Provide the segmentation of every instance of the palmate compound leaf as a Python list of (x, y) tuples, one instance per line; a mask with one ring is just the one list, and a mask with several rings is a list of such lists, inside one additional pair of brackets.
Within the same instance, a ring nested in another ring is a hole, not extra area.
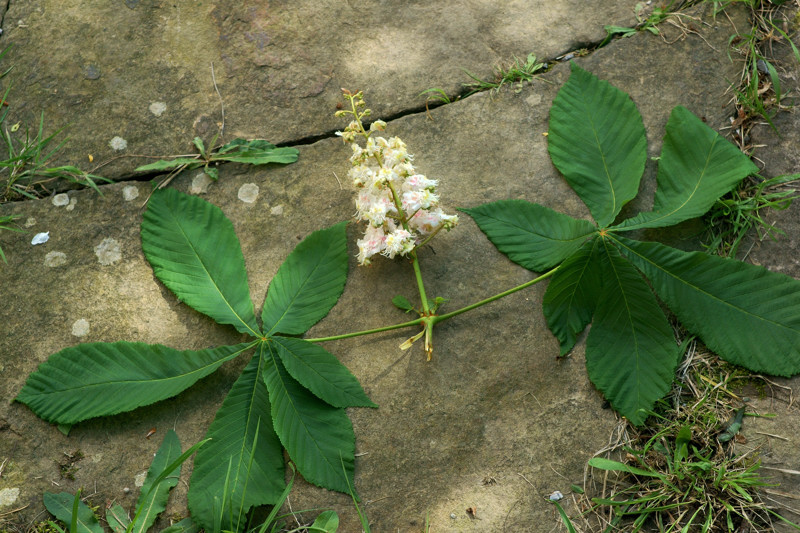
[(591, 321), (601, 290), (600, 262), (599, 247), (602, 247), (601, 239), (595, 238), (585, 244), (576, 252), (562, 263), (551, 279), (543, 298), (543, 312), (551, 332), (559, 339), (561, 356), (566, 355), (573, 347), (576, 341), (576, 336), (582, 332)]
[(656, 292), (690, 332), (699, 336), (707, 346), (726, 360), (754, 371), (783, 376), (789, 376), (800, 372), (800, 282), (781, 274), (771, 272), (761, 267), (730, 259), (713, 256), (698, 252), (683, 252), (658, 243), (640, 242), (613, 235), (624, 254), (647, 276)]
[(623, 206), (637, 194), (646, 159), (646, 138), (642, 119), (635, 105), (627, 94), (582, 69), (572, 62), (570, 78), (560, 90), (551, 108), (548, 141), (548, 149), (553, 163), (589, 209), (598, 226), (605, 227), (613, 222)]
[(343, 409), (333, 407), (319, 399), (293, 379), (284, 367), (278, 354), (272, 348), (265, 354), (266, 362), (264, 373), (270, 399), (275, 430), (299, 471), (308, 482), (336, 491), (348, 493), (354, 485), (355, 438), (351, 422)]
[(718, 198), (729, 191), (745, 177), (759, 170), (747, 156), (685, 108), (679, 106), (674, 108), (669, 118), (658, 168), (657, 187), (652, 211), (642, 213), (615, 226), (614, 230), (628, 230), (669, 226), (704, 214), (711, 208)]
[(72, 424), (85, 419), (124, 412), (174, 396), (217, 369), (223, 362), (232, 359), (254, 345), (249, 343), (197, 351), (180, 351), (164, 346), (120, 341), (115, 343), (100, 343), (82, 344), (68, 348), (54, 354), (29, 376), (16, 400), (27, 405), (41, 418), (59, 424)]
[(264, 343), (260, 343), (253, 358), (233, 386), (216, 415), (205, 437), (212, 439), (197, 452), (189, 487), (188, 504), (193, 520), (207, 531), (217, 531), (219, 526), (224, 530), (238, 532), (246, 525), (246, 512), (253, 506), (277, 503), (284, 487), (284, 461), (281, 444), (273, 428), (270, 402), (264, 379), (264, 367), (270, 363)]
[(543, 206), (522, 200), (503, 200), (482, 205), (474, 208), (460, 210), (471, 216), (493, 244), (512, 261), (530, 270), (543, 271), (559, 263), (576, 251), (587, 238), (596, 228), (588, 221), (575, 219)]
[(357, 379), (353, 375), (336, 357), (320, 346), (302, 339), (274, 336), (271, 341), (285, 368), (292, 377), (322, 400), (335, 407), (378, 407), (366, 395)]
[(170, 429), (165, 435), (161, 445), (155, 455), (147, 473), (145, 481), (141, 488), (136, 506), (137, 512), (136, 521), (131, 529), (131, 533), (146, 533), (156, 520), (157, 516), (165, 510), (170, 490), (177, 485), (180, 474), (180, 466), (168, 476), (158, 483), (158, 478), (170, 465), (181, 456), (181, 447), (180, 442), (174, 430)]
[(347, 276), (348, 264), (345, 229), (347, 224), (343, 222), (323, 230), (315, 231), (298, 244), (281, 266), (271, 282), (261, 314), (263, 329), (266, 335), (281, 333), (289, 335), (298, 335), (303, 333), (325, 316), (336, 303), (342, 293)]
[(667, 393), (672, 382), (680, 353), (671, 328), (654, 295), (640, 274), (607, 239), (603, 238), (599, 246), (602, 266), (603, 285), (587, 340), (586, 363), (590, 379), (617, 411), (628, 418), (633, 424), (641, 425), (648, 415), (640, 410), (650, 410), (655, 402)]
[(254, 336), (260, 336), (250, 295), (243, 255), (232, 224), (219, 208), (199, 198), (169, 188), (155, 191), (150, 200), (141, 225), (142, 248), (156, 275), (179, 299), (198, 311), (209, 316), (219, 323), (233, 325), (238, 331)]

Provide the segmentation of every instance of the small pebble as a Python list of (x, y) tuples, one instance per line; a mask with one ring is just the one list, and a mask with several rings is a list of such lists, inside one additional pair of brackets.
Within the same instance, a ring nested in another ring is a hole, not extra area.
[(451, 519), (455, 520), (457, 517), (458, 516), (454, 513), (451, 513), (450, 516)]
[(127, 141), (119, 136), (114, 136), (109, 142), (109, 146), (115, 151), (121, 151), (127, 149)]
[(563, 494), (559, 491), (555, 491), (549, 495), (549, 500), (552, 501), (558, 501), (564, 498)]
[(37, 233), (33, 238), (31, 242), (32, 245), (36, 245), (46, 243), (49, 239), (49, 232), (44, 232), (42, 233)]
[(259, 188), (256, 184), (252, 183), (248, 183), (241, 186), (238, 192), (238, 198), (242, 201), (246, 203), (254, 203), (258, 196), (259, 192)]
[(123, 491), (125, 494), (129, 494), (131, 491), (131, 489), (127, 487), (125, 487), (124, 486)]
[(59, 207), (68, 205), (70, 202), (69, 196), (65, 193), (61, 193), (53, 196), (51, 200), (53, 205)]

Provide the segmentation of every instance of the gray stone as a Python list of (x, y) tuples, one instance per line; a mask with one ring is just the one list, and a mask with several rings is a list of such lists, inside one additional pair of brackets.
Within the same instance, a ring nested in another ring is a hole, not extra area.
[[(42, 0), (12, 3), (13, 19), (25, 19), (27, 27), (13, 29), (23, 63), (20, 88), (43, 96), (24, 110), (62, 123), (78, 121), (68, 158), (112, 157), (108, 140), (119, 134), (134, 153), (183, 152), (196, 127), (212, 135), (220, 118), (208, 67), (214, 61), (230, 134), (280, 141), (325, 134), (344, 125), (332, 116), (340, 85), (363, 88), (377, 119), (421, 106), (415, 95), (428, 86), (458, 87), (461, 66), (487, 76), (492, 63), (530, 50), (549, 57), (602, 36), (602, 23), (630, 24), (631, 2), (548, 2), (539, 10), (522, 3), (469, 3), (462, 14), (453, 6), (420, 6), (377, 0), (359, 12), (345, 3), (327, 11), (312, 1), (268, 8), (256, 3), (227, 8), (197, 2), (139, 3), (130, 9), (99, 2), (60, 5)], [(540, 308), (545, 285), (538, 285), (437, 326), (433, 361), (426, 362), (420, 346), (403, 353), (397, 346), (416, 331), (404, 330), (325, 344), (357, 377), (380, 409), (349, 409), (357, 440), (356, 487), (374, 531), (421, 531), (427, 515), (434, 531), (551, 531), (559, 524), (547, 496), (559, 490), (569, 514), (577, 514), (568, 486), (583, 483), (586, 460), (605, 446), (618, 421), (586, 378), (582, 341), (568, 358), (558, 360), (558, 344), (547, 329)], [(142, 208), (121, 183), (102, 187), (103, 197), (88, 189), (69, 193), (78, 200), (72, 211), (55, 209), (48, 199), (1, 205), (0, 215), (17, 214), (52, 232), (47, 246), (30, 246), (30, 235), (0, 232), (0, 243), (10, 263), (0, 265), (4, 304), (0, 309), (1, 397), (14, 398), (31, 372), (52, 353), (77, 343), (72, 326), (81, 320), (91, 325), (82, 342), (129, 340), (190, 349), (240, 342), (243, 337), (184, 306), (155, 278), (142, 253), (139, 232)], [(524, 198), (581, 218), (589, 213), (550, 164), (545, 137), (550, 104), (570, 71), (561, 64), (523, 89), (478, 94), (443, 107), (389, 121), (387, 134), (404, 138), (419, 170), (439, 182), (446, 210), (508, 198)], [(0, 403), (0, 458), (10, 458), (3, 472), (3, 486), (19, 487), (20, 521), (37, 517), (43, 492), (97, 486), (96, 502), (115, 499), (128, 509), (135, 504), (137, 475), (146, 470), (165, 431), (174, 427), (185, 448), (199, 440), (245, 362), (237, 359), (175, 398), (127, 414), (77, 424), (67, 437), (17, 403)], [(299, 162), (285, 167), (219, 166), (220, 179), (202, 192), (232, 220), (243, 247), (252, 295), (258, 308), (274, 273), (290, 251), (310, 232), (348, 218), (354, 209), (346, 176), (349, 152), (335, 137), (300, 146)], [(645, 33), (619, 41), (576, 62), (631, 94), (647, 125), (650, 155), (658, 155), (665, 122), (673, 105), (683, 104), (719, 129), (731, 114), (725, 90), (739, 67), (727, 60), (728, 19), (720, 16), (683, 38), (664, 24), (664, 37)], [(534, 276), (501, 256), (465, 214), (460, 225), (419, 252), (428, 294), (448, 298), (446, 310), (456, 309), (529, 280)], [(378, 260), (370, 267), (356, 267), (354, 257), (342, 300), (307, 336), (316, 337), (396, 323), (408, 319), (389, 302), (398, 293), (414, 300), (413, 276), (407, 262)], [(328, 492), (298, 480), (290, 497), (293, 509), (332, 507), (340, 514), (343, 532), (361, 530), (349, 496)], [(73, 480), (60, 478), (57, 462), (78, 449), (84, 454)], [(626, 213), (649, 206), (654, 185), (654, 163), (649, 161), (641, 198)], [(66, 50), (61, 60), (37, 52), (47, 30)], [(104, 75), (89, 85), (71, 81), (86, 62), (99, 65)], [(179, 483), (171, 498), (167, 514), (185, 515), (186, 483)], [(776, 453), (792, 458), (799, 436), (790, 426), (775, 431), (791, 440)], [(187, 172), (169, 185), (186, 192), (198, 186)], [(163, 99), (169, 111), (157, 118), (147, 106)], [(110, 173), (119, 177), (138, 163), (122, 160)], [(737, 27), (745, 26), (743, 10), (728, 10)], [(361, 228), (348, 228), (351, 257)], [(797, 156), (797, 143), (787, 146), (782, 160)], [(101, 251), (114, 253), (102, 262), (94, 247), (110, 242)], [(688, 228), (664, 236), (679, 242)], [(61, 263), (45, 266), (54, 248)]]
[[(191, 0), (154, 1), (125, 0), (126, 9), (105, 0), (28, 0), (11, 3), (6, 20), (23, 21), (20, 25), (6, 24), (6, 39), (16, 44), (5, 61), (16, 66), (9, 76), (13, 84), (11, 120), (37, 124), (42, 111), (50, 132), (69, 124), (70, 148), (59, 159), (84, 167), (87, 154), (92, 154), (106, 177), (124, 176), (143, 163), (139, 158), (120, 158), (101, 140), (119, 136), (129, 141), (131, 153), (150, 155), (183, 154), (192, 151), (191, 139), (199, 134), (208, 144), (223, 122), (221, 107), (224, 103), (225, 141), (235, 137), (264, 138), (278, 144), (318, 135), (341, 126), (332, 116), (342, 87), (369, 90), (377, 115), (388, 117), (425, 103), (419, 93), (431, 87), (443, 87), (451, 96), (460, 90), (460, 82), (470, 80), (461, 69), (491, 79), (493, 66), (533, 52), (542, 58), (551, 58), (605, 37), (604, 24), (635, 25), (634, 0), (562, 0), (558, 2), (407, 2), (402, 0), (328, 3), (311, 0), (267, 3), (255, 0), (216, 3)], [(143, 112), (153, 100), (164, 101), (173, 112), (158, 118)]]

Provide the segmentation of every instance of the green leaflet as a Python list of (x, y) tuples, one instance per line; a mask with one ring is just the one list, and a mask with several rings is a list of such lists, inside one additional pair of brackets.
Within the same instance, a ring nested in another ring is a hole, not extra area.
[[(89, 507), (80, 500), (80, 490), (77, 496), (66, 492), (56, 493), (45, 492), (43, 498), (46, 509), (58, 519), (69, 526), (76, 517), (76, 531), (73, 533), (105, 533), (97, 518)], [(73, 518), (73, 506), (77, 498), (77, 515)]]
[(331, 407), (304, 388), (288, 374), (277, 354), (271, 349), (266, 356), (268, 360), (264, 373), (270, 399), (275, 429), (282, 443), (297, 466), (299, 471), (308, 482), (337, 491), (348, 493), (353, 485), (355, 440), (351, 423), (343, 409)]
[(208, 165), (220, 161), (225, 161), (259, 165), (274, 163), (288, 164), (298, 160), (298, 149), (287, 147), (278, 148), (265, 140), (248, 140), (237, 138), (221, 147), (215, 152), (207, 154), (203, 141), (197, 136), (193, 142), (200, 153), (196, 156), (191, 158), (181, 157), (169, 160), (162, 160), (135, 168), (138, 171), (155, 171), (171, 169), (184, 166), (190, 169), (205, 166), (206, 171), (213, 179), (217, 179), (217, 169)]
[(543, 311), (551, 332), (560, 340), (560, 356), (566, 355), (573, 347), (576, 341), (576, 336), (582, 332), (591, 321), (601, 290), (601, 282), (598, 246), (602, 239), (594, 238), (590, 242), (586, 242), (579, 250), (563, 262), (550, 281), (543, 299)]
[(600, 457), (593, 457), (588, 462), (589, 466), (603, 470), (622, 472), (625, 472), (640, 476), (651, 477), (655, 477), (660, 479), (664, 479), (664, 476), (655, 471), (647, 470), (635, 467), (616, 461)]
[(346, 367), (340, 363), (338, 359), (320, 346), (301, 339), (275, 336), (270, 339), (285, 368), (293, 378), (325, 402), (335, 407), (378, 407), (366, 395), (358, 381)]
[(247, 511), (253, 506), (277, 503), (284, 486), (284, 462), (281, 445), (272, 426), (270, 401), (263, 378), (265, 365), (269, 363), (265, 344), (261, 343), (251, 361), (234, 384), (216, 415), (206, 435), (211, 441), (197, 452), (190, 484), (188, 502), (194, 522), (208, 531), (216, 531), (218, 526), (233, 532), (241, 531), (245, 524)]
[(29, 376), (16, 400), (27, 405), (40, 417), (50, 422), (68, 424), (95, 417), (111, 415), (127, 411), (174, 396), (215, 370), (224, 362), (234, 358), (253, 345), (249, 343), (197, 351), (180, 351), (164, 346), (120, 341), (115, 343), (90, 343), (68, 348), (54, 354)]
[(198, 311), (209, 316), (219, 323), (232, 325), (240, 332), (258, 336), (258, 328), (250, 295), (244, 260), (239, 242), (232, 225), (219, 208), (197, 197), (180, 193), (173, 189), (156, 190), (150, 200), (141, 225), (142, 248), (156, 275), (179, 299)]
[(267, 141), (259, 139), (249, 140), (238, 138), (223, 146), (211, 156), (213, 160), (218, 160), (258, 165), (270, 163), (274, 163), (289, 164), (297, 161), (299, 153), (297, 149), (289, 147), (278, 148)]
[(587, 340), (586, 363), (590, 379), (605, 396), (615, 409), (636, 425), (641, 425), (647, 416), (639, 410), (650, 410), (655, 402), (669, 390), (680, 353), (671, 328), (652, 292), (636, 269), (620, 255), (615, 247), (603, 238), (600, 251), (602, 266), (603, 286)]
[(184, 518), (184, 519), (160, 531), (160, 533), (200, 533), (200, 528), (189, 518)]
[(345, 229), (347, 224), (343, 222), (326, 229), (314, 232), (303, 240), (286, 259), (271, 282), (261, 314), (263, 326), (266, 335), (277, 333), (292, 335), (302, 334), (326, 315), (335, 304), (342, 293), (347, 276), (348, 266)]
[(548, 141), (548, 149), (553, 163), (589, 209), (598, 226), (605, 227), (612, 223), (624, 205), (637, 194), (646, 159), (646, 140), (644, 127), (640, 114), (628, 95), (571, 62), (571, 76), (560, 90), (551, 108)]
[(522, 200), (504, 200), (460, 210), (470, 215), (495, 246), (517, 264), (532, 271), (543, 271), (559, 263), (579, 248), (586, 239), (596, 228), (588, 221), (575, 219), (543, 206)]
[(130, 533), (145, 533), (153, 524), (159, 514), (165, 510), (170, 490), (177, 485), (180, 473), (180, 467), (159, 483), (157, 479), (170, 465), (181, 456), (181, 447), (180, 442), (174, 430), (170, 429), (166, 434), (148, 470), (146, 478), (140, 492), (136, 507), (137, 511), (136, 521)]
[(338, 530), (339, 522), (339, 518), (335, 511), (331, 510), (321, 512), (315, 520), (310, 529), (310, 531), (323, 531), (326, 533), (334, 533)]
[(115, 503), (106, 510), (105, 517), (110, 529), (114, 533), (122, 533), (126, 531), (126, 529), (130, 523), (130, 520), (124, 508), (119, 503)]
[(195, 158), (175, 158), (177, 159), (165, 160), (161, 160), (145, 165), (140, 166), (135, 169), (137, 171), (157, 171), (175, 168), (186, 165), (202, 166), (202, 160)]
[(751, 162), (747, 156), (685, 108), (678, 105), (672, 112), (668, 122), (658, 169), (658, 187), (655, 195), (654, 206), (651, 212), (642, 213), (615, 226), (614, 230), (628, 230), (669, 226), (705, 214), (713, 205), (718, 198), (729, 191), (745, 177), (758, 171), (756, 165)]
[(648, 276), (656, 292), (690, 331), (698, 335), (706, 345), (726, 360), (754, 371), (786, 376), (800, 372), (800, 283), (791, 278), (747, 263), (697, 252), (687, 253), (660, 244), (634, 241), (613, 235), (629, 259)]

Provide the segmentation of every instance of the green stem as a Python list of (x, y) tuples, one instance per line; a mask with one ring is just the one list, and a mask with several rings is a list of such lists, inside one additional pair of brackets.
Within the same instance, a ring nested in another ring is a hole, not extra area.
[[(435, 323), (443, 321), (476, 308), (487, 304), (533, 285), (550, 277), (556, 272), (559, 267), (556, 267), (546, 273), (536, 278), (511, 289), (452, 312), (439, 316), (423, 317), (410, 321), (395, 325), (327, 337), (304, 339), (309, 342), (323, 342), (343, 339), (366, 335), (408, 327), (420, 324), (426, 319)], [(418, 266), (415, 262), (416, 270), (414, 271), (418, 272)], [(420, 288), (424, 293), (424, 288)]]
[(421, 301), (423, 316), (427, 316), (430, 314), (430, 310), (422, 278), (421, 270), (417, 256), (416, 251), (412, 251), (410, 254), (412, 258), (412, 263), (417, 283)]
[(559, 267), (556, 267), (534, 279), (508, 290), (460, 309), (438, 316), (434, 317), (435, 322), (440, 322), (494, 301), (519, 291), (533, 285), (550, 277), (557, 271)]
[(303, 339), (309, 342), (323, 342), (343, 339), (388, 331), (412, 326), (420, 324), (422, 322), (422, 318), (418, 318), (418, 319), (400, 324), (356, 332), (326, 337), (307, 339)]

